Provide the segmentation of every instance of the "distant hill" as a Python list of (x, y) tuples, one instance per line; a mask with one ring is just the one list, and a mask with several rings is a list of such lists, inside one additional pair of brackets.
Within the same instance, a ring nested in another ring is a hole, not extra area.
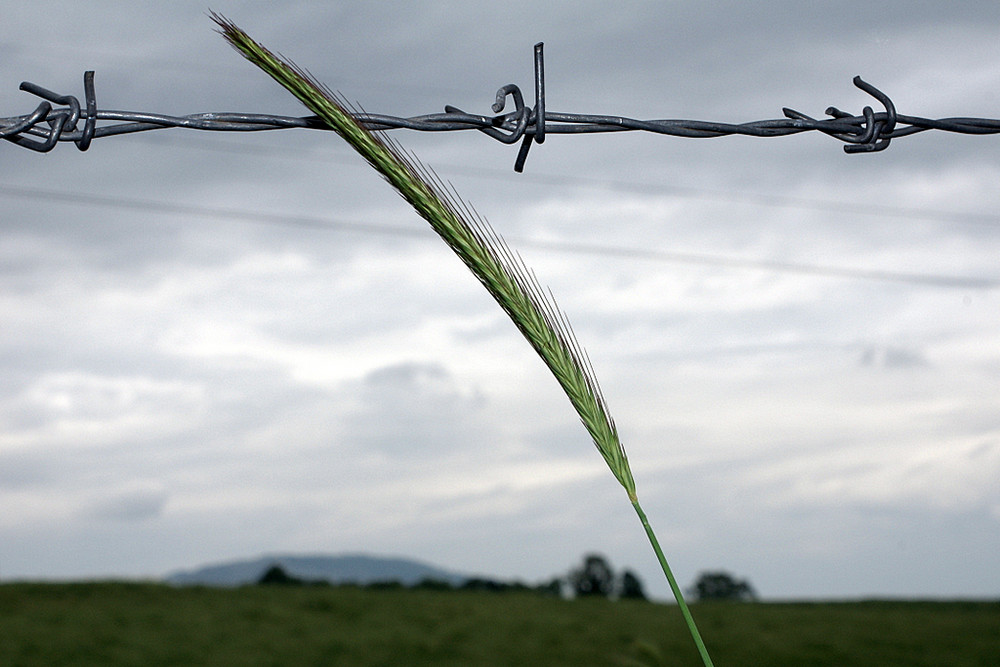
[(269, 555), (254, 559), (205, 565), (193, 570), (173, 572), (164, 578), (166, 582), (175, 585), (201, 585), (223, 587), (233, 587), (257, 582), (268, 568), (277, 565), (292, 577), (310, 581), (326, 581), (334, 584), (345, 583), (367, 584), (380, 581), (397, 581), (405, 585), (413, 585), (425, 579), (445, 581), (457, 586), (467, 580), (466, 576), (413, 560), (356, 554), (341, 555)]

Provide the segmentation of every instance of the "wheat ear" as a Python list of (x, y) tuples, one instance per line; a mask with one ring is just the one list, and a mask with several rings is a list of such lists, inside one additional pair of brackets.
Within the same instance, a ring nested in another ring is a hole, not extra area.
[(429, 169), (383, 134), (371, 132), (359, 124), (345, 101), (302, 69), (286, 62), (261, 45), (225, 17), (211, 13), (224, 38), (248, 60), (266, 72), (332, 128), (373, 166), (437, 233), (460, 258), (504, 310), (555, 376), (616, 479), (621, 483), (640, 518), (706, 666), (712, 664), (681, 593), (636, 496), (635, 485), (628, 460), (587, 355), (579, 345), (566, 318), (556, 305), (551, 293), (540, 286), (534, 274), (482, 217), (466, 204)]

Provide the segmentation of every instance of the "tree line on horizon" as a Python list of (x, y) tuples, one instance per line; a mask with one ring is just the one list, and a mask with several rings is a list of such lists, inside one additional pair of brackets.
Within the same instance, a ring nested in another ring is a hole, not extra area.
[[(535, 585), (530, 585), (520, 581), (503, 581), (480, 577), (471, 577), (458, 584), (442, 579), (426, 578), (408, 586), (397, 580), (381, 580), (363, 584), (355, 582), (342, 582), (334, 584), (326, 580), (308, 580), (293, 576), (275, 562), (256, 581), (257, 585), (300, 586), (352, 586), (373, 590), (392, 590), (406, 588), (417, 590), (507, 592), (533, 592), (544, 595), (577, 598), (600, 597), (614, 599), (647, 600), (643, 585), (637, 574), (628, 568), (617, 574), (604, 556), (597, 554), (587, 554), (581, 565), (573, 568), (563, 577), (556, 577)], [(756, 600), (756, 594), (748, 581), (738, 581), (726, 572), (704, 572), (688, 591), (699, 600), (732, 600), (749, 601)]]

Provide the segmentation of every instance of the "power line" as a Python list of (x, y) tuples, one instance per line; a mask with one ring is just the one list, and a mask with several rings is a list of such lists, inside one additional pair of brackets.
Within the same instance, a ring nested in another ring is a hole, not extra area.
[[(913, 284), (943, 288), (992, 289), (1000, 286), (1000, 278), (891, 271), (831, 266), (763, 259), (755, 259), (723, 255), (556, 241), (509, 238), (511, 244), (520, 247), (532, 247), (560, 253), (621, 258), (665, 263), (710, 266), (731, 269), (754, 270), (860, 280)], [(339, 220), (324, 217), (265, 213), (242, 209), (221, 208), (87, 193), (71, 192), (24, 186), (0, 184), (0, 196), (97, 207), (149, 211), (178, 215), (192, 215), (220, 219), (353, 232), (357, 233), (433, 239), (433, 235), (423, 228)]]
[[(726, 190), (682, 185), (671, 182), (616, 179), (602, 176), (532, 172), (530, 184), (563, 186), (570, 185), (583, 185), (627, 192), (652, 193), (664, 196), (702, 201), (745, 204), (763, 207), (808, 210), (832, 213), (904, 219), (911, 222), (917, 220), (1000, 229), (1000, 214), (912, 207), (847, 201), (741, 190)], [(135, 137), (157, 143), (166, 142), (185, 149), (197, 149), (238, 154), (277, 157), (299, 161), (305, 159), (325, 163), (358, 164), (358, 159), (353, 152), (336, 153), (327, 148), (298, 147), (293, 150), (277, 146), (268, 146), (229, 142), (217, 137), (212, 141), (204, 140), (194, 143), (177, 141), (174, 136), (145, 134)], [(462, 177), (507, 182), (517, 180), (508, 171), (476, 165), (435, 162), (435, 170), (441, 173), (451, 170)]]

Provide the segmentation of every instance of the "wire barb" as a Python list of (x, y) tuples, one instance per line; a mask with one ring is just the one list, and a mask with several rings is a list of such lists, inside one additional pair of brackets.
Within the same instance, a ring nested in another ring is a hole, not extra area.
[[(520, 87), (511, 83), (497, 90), (492, 116), (472, 114), (447, 104), (443, 112), (407, 118), (358, 112), (355, 116), (359, 123), (371, 130), (405, 129), (434, 132), (476, 130), (506, 145), (521, 142), (513, 169), (522, 173), (531, 144), (544, 142), (548, 134), (582, 134), (629, 131), (641, 131), (687, 138), (710, 138), (734, 135), (763, 137), (786, 136), (815, 130), (844, 143), (844, 151), (850, 154), (884, 151), (894, 139), (930, 130), (976, 135), (1000, 134), (1000, 120), (956, 117), (937, 120), (898, 114), (892, 101), (883, 91), (855, 76), (853, 84), (876, 99), (884, 110), (878, 111), (867, 105), (859, 116), (829, 106), (826, 119), (817, 119), (791, 109), (783, 109), (784, 118), (735, 124), (690, 120), (640, 120), (619, 116), (551, 112), (546, 110), (543, 53), (543, 42), (534, 45), (534, 70), (535, 106), (526, 107)], [(60, 95), (28, 81), (21, 83), (20, 89), (43, 99), (32, 113), (0, 119), (0, 137), (32, 151), (49, 152), (60, 142), (73, 142), (81, 152), (87, 150), (95, 138), (176, 127), (209, 131), (263, 131), (292, 128), (331, 129), (315, 116), (297, 117), (247, 113), (202, 113), (180, 116), (143, 112), (104, 110), (97, 107), (93, 70), (84, 73), (84, 105), (73, 95)], [(509, 97), (514, 108), (503, 113)]]

